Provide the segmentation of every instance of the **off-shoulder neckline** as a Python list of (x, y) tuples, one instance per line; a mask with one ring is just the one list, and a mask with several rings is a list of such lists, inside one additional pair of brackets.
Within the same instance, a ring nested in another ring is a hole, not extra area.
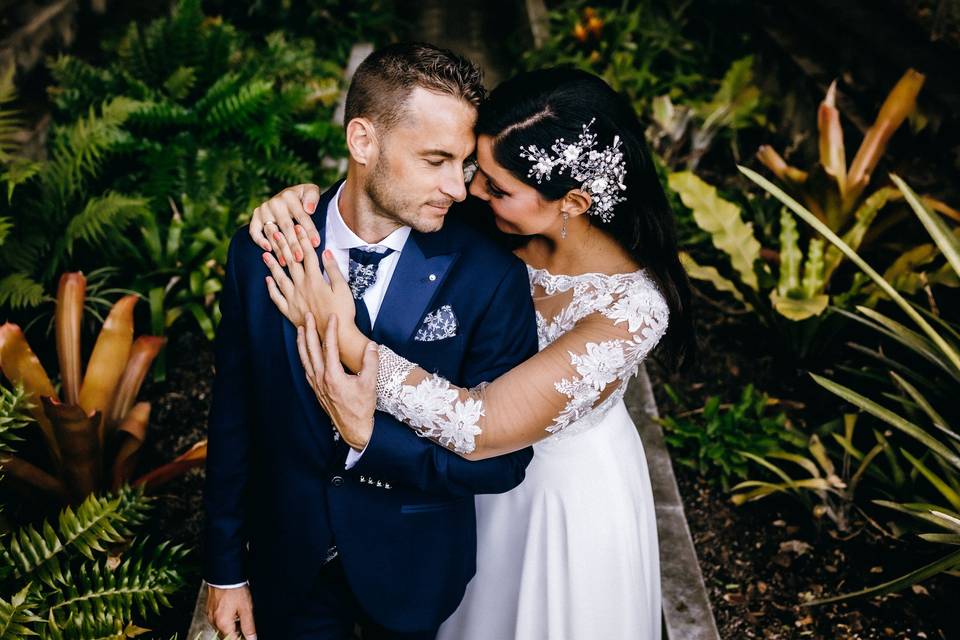
[(568, 278), (572, 279), (592, 277), (609, 278), (616, 278), (630, 276), (636, 276), (645, 274), (646, 270), (642, 268), (629, 272), (622, 272), (610, 274), (599, 272), (587, 272), (575, 275), (565, 274), (554, 274), (544, 268), (539, 268), (526, 264), (528, 271), (534, 273), (541, 274), (551, 278)]

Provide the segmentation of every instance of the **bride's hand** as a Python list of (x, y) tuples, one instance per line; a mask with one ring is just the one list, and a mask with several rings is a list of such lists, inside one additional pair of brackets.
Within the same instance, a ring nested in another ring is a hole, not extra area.
[(316, 248), (320, 243), (320, 237), (311, 217), (315, 210), (320, 196), (320, 188), (314, 184), (301, 184), (285, 189), (255, 209), (250, 221), (248, 232), (252, 240), (265, 251), (274, 253), (282, 266), (291, 261), (284, 257), (285, 253), (293, 257), (295, 261), (300, 261), (306, 254), (299, 251), (295, 227), (296, 222), (304, 228), (312, 246)]
[(337, 316), (332, 317), (327, 326), (325, 338), (321, 345), (313, 315), (308, 313), (305, 327), (298, 327), (297, 341), (298, 351), (309, 383), (321, 405), (346, 443), (356, 450), (363, 451), (372, 435), (376, 405), (376, 386), (378, 367), (377, 345), (370, 340), (363, 347), (362, 365), (357, 375), (351, 375), (344, 370), (341, 364), (337, 334)]
[(271, 274), (266, 279), (269, 296), (284, 316), (297, 326), (302, 326), (305, 322), (306, 312), (312, 312), (319, 326), (325, 328), (330, 317), (335, 314), (352, 326), (355, 313), (355, 306), (351, 291), (329, 249), (323, 252), (323, 266), (329, 280), (325, 279), (320, 267), (320, 262), (303, 228), (297, 224), (295, 231), (297, 245), (303, 256), (302, 263), (291, 259), (290, 253), (286, 253), (286, 271), (272, 254), (264, 253), (262, 257)]

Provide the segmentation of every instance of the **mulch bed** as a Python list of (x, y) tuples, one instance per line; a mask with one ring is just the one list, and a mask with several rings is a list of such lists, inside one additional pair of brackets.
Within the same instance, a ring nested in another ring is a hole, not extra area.
[[(146, 471), (172, 459), (206, 436), (207, 423), (214, 372), (213, 345), (201, 335), (188, 332), (171, 335), (166, 349), (168, 373), (166, 381), (158, 383), (147, 380), (139, 398), (152, 402), (150, 432), (140, 463), (141, 470)], [(182, 569), (186, 585), (171, 598), (172, 608), (161, 610), (160, 616), (146, 622), (155, 638), (169, 640), (176, 632), (181, 639), (185, 638), (191, 620), (201, 576), (203, 513), (203, 470), (195, 469), (184, 476), (159, 488), (152, 516), (146, 525), (150, 535), (180, 543), (192, 551)]]
[[(726, 493), (693, 470), (675, 463), (674, 468), (694, 542), (721, 637), (725, 639), (758, 638), (781, 640), (795, 638), (852, 639), (891, 638), (960, 639), (960, 619), (954, 606), (960, 602), (960, 579), (943, 575), (904, 592), (877, 598), (807, 607), (802, 602), (851, 592), (893, 579), (945, 554), (945, 545), (926, 544), (913, 538), (898, 540), (882, 537), (864, 523), (854, 521), (846, 540), (841, 540), (830, 522), (817, 523), (799, 502), (777, 496), (736, 508)], [(649, 367), (661, 415), (673, 410), (662, 384), (669, 383), (694, 406), (700, 406), (708, 395), (719, 394), (725, 402), (737, 399), (743, 386), (752, 382), (772, 396), (802, 402), (812, 425), (836, 415), (840, 403), (811, 383), (808, 376), (783, 356), (774, 356), (772, 345), (764, 344), (762, 328), (749, 326), (751, 316), (734, 316), (698, 297), (694, 303), (702, 347), (697, 367), (679, 374), (668, 374), (656, 364)]]

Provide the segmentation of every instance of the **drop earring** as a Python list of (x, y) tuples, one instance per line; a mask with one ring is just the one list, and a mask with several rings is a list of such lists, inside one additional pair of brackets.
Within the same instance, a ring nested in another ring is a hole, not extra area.
[(562, 219), (561, 238), (564, 239), (567, 237), (567, 226), (568, 216), (567, 212), (562, 212)]

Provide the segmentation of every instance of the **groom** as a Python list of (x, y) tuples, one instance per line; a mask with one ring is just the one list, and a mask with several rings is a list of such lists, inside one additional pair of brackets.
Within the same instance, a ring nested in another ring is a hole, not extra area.
[[(372, 437), (363, 452), (350, 449), (336, 433), (305, 380), (296, 345), (296, 328), (284, 319), (268, 296), (262, 251), (242, 228), (230, 242), (216, 345), (216, 373), (210, 418), (205, 497), (207, 519), (205, 569), (209, 618), (219, 631), (263, 639), (348, 639), (358, 623), (365, 638), (430, 638), (457, 606), (475, 569), (474, 494), (506, 492), (522, 481), (532, 450), (471, 463), (423, 438), (385, 413), (377, 412)], [(374, 52), (358, 67), (348, 92), (345, 116), (349, 163), (346, 179), (322, 195), (312, 220), (322, 236), (316, 250), (331, 249), (351, 283), (357, 305), (357, 324), (375, 341), (460, 386), (471, 387), (492, 380), (535, 353), (538, 343), (526, 269), (513, 255), (455, 221), (444, 222), (449, 206), (466, 198), (463, 165), (475, 146), (473, 127), (483, 90), (477, 67), (449, 52), (421, 44), (396, 44)], [(277, 226), (267, 223), (265, 231), (283, 244)]]

